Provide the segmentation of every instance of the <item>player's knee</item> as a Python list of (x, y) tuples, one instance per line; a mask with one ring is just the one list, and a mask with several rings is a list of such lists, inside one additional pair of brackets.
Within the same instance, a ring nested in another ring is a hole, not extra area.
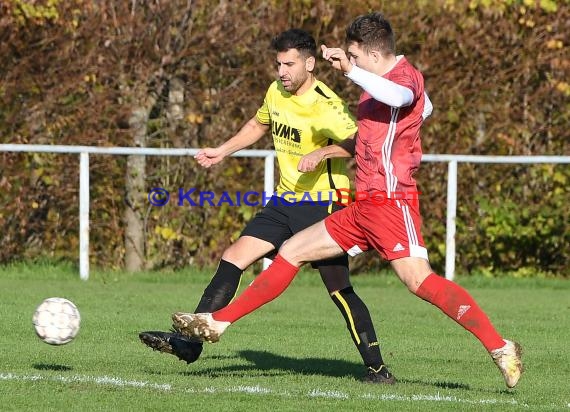
[(306, 262), (302, 261), (302, 256), (301, 251), (295, 244), (295, 242), (291, 242), (290, 240), (286, 240), (280, 248), (278, 254), (283, 258), (293, 265), (300, 266)]
[(410, 292), (415, 294), (420, 286), (427, 276), (432, 272), (428, 262), (422, 259), (410, 258), (405, 258), (392, 262), (392, 266), (399, 278), (406, 286)]
[(233, 264), (238, 267), (243, 269), (249, 266), (253, 261), (257, 260), (258, 256), (250, 250), (244, 250), (243, 246), (239, 244), (239, 239), (237, 242), (232, 244), (224, 251), (222, 255), (222, 259)]
[(234, 263), (235, 259), (239, 256), (239, 253), (237, 253), (237, 249), (234, 244), (233, 244), (226, 249), (225, 249), (222, 255), (222, 259), (226, 261)]
[(287, 250), (283, 250), (279, 249), (279, 255), (288, 262), (293, 265), (299, 267), (306, 263), (305, 261), (301, 260), (299, 256), (298, 255)]
[(348, 273), (348, 268), (343, 266), (329, 266), (319, 267), (320, 274), (324, 284), (328, 292), (331, 296), (336, 293), (343, 290), (350, 288), (351, 286)]
[(410, 293), (416, 294), (417, 290), (419, 287), (419, 285), (412, 279), (407, 279), (404, 283)]

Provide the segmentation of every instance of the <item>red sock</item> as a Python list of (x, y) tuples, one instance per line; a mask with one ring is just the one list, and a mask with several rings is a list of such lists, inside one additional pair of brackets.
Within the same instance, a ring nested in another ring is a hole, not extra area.
[(214, 319), (220, 321), (227, 321), (232, 323), (251, 312), (274, 299), (285, 291), (300, 269), (290, 263), (278, 254), (269, 267), (258, 275), (255, 279), (243, 292), (243, 293), (227, 306), (217, 311), (212, 314)]
[(477, 337), (489, 352), (496, 349), (503, 347), (505, 343), (491, 323), (488, 317), (477, 304), (467, 291), (455, 283), (433, 273), (425, 279), (417, 290), (416, 295), (439, 308), (447, 315)]

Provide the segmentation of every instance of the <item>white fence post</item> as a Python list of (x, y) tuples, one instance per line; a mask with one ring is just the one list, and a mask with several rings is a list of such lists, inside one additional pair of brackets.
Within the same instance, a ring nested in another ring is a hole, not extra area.
[(455, 246), (456, 221), (457, 203), (457, 160), (451, 160), (448, 164), (447, 202), (446, 225), (446, 241), (445, 264), (445, 277), (450, 280), (454, 280), (455, 268), (455, 257), (456, 253)]
[(80, 152), (80, 159), (79, 206), (79, 256), (80, 278), (86, 281), (89, 277), (89, 206), (90, 199), (89, 166), (89, 153), (85, 152)]

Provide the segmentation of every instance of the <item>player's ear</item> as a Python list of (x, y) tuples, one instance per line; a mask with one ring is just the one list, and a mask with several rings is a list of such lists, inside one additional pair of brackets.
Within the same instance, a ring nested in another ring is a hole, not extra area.
[(311, 56), (307, 58), (305, 63), (306, 69), (306, 71), (311, 72), (313, 72), (315, 67), (316, 60), (315, 57)]
[(378, 63), (381, 59), (381, 57), (382, 57), (380, 52), (376, 50), (371, 50), (369, 53), (372, 58), (374, 63)]

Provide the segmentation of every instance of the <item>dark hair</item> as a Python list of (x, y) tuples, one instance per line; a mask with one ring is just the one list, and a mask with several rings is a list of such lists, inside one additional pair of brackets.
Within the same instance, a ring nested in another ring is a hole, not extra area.
[(296, 49), (302, 54), (308, 57), (310, 56), (315, 57), (317, 53), (316, 43), (313, 37), (306, 31), (299, 29), (290, 29), (281, 33), (272, 39), (271, 44), (272, 49), (278, 52), (285, 52), (291, 49)]
[(359, 16), (350, 24), (346, 30), (346, 39), (347, 43), (357, 42), (367, 53), (373, 49), (380, 51), (383, 55), (390, 54), (395, 54), (395, 38), (390, 24), (388, 20), (384, 18), (383, 14), (378, 12), (375, 12)]

